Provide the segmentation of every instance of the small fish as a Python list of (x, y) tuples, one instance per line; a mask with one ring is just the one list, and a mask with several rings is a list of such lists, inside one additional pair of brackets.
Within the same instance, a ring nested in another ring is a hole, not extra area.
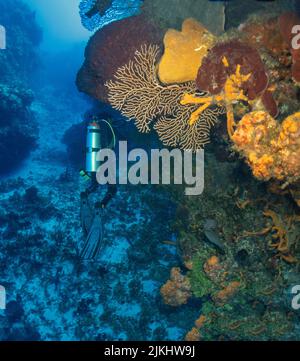
[(220, 239), (219, 235), (214, 231), (210, 230), (205, 230), (204, 233), (208, 241), (218, 248), (222, 253), (225, 253), (225, 249), (224, 245)]
[(223, 253), (225, 253), (225, 247), (218, 234), (216, 229), (217, 227), (216, 221), (209, 219), (205, 221), (204, 226), (204, 233), (206, 238), (209, 242), (215, 246)]
[(163, 244), (175, 246), (177, 246), (177, 243), (172, 241), (163, 241)]

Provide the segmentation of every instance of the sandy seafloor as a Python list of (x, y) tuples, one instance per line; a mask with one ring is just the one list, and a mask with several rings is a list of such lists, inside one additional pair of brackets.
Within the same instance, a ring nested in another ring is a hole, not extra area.
[[(83, 262), (78, 258), (83, 242), (83, 236), (80, 226), (79, 212), (80, 192), (86, 185), (76, 170), (69, 167), (64, 154), (65, 149), (60, 140), (68, 126), (81, 121), (82, 114), (73, 112), (72, 105), (63, 99), (61, 103), (54, 102), (48, 94), (47, 99), (42, 98), (33, 103), (32, 108), (41, 127), (38, 148), (18, 171), (1, 180), (0, 189), (0, 260), (1, 282), (6, 288), (8, 309), (0, 312), (0, 340), (23, 340), (181, 340), (199, 312), (199, 307), (195, 307), (192, 303), (179, 309), (173, 309), (163, 304), (159, 291), (161, 286), (169, 277), (170, 268), (180, 263), (175, 246), (163, 243), (176, 237), (169, 231), (176, 207), (169, 202), (169, 195), (161, 189), (150, 186), (137, 187), (131, 186), (119, 186), (118, 193), (104, 213), (105, 234), (104, 241), (106, 246), (101, 257), (96, 262)], [(27, 188), (36, 187), (39, 193), (30, 196), (25, 195)], [(105, 192), (103, 188), (96, 193), (98, 197)], [(83, 110), (87, 105), (82, 101)], [(51, 89), (46, 92), (51, 95)]]

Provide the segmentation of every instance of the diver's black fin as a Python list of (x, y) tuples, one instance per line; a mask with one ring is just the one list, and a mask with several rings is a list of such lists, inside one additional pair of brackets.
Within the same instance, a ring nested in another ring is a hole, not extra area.
[(102, 248), (103, 230), (102, 217), (102, 213), (100, 209), (97, 209), (94, 217), (92, 225), (89, 232), (82, 251), (81, 254), (81, 258), (85, 260), (91, 260), (96, 258), (99, 254)]
[(81, 195), (81, 199), (80, 214), (81, 226), (83, 230), (85, 236), (87, 236), (91, 228), (93, 222), (94, 214), (94, 213), (89, 203), (88, 197), (86, 193), (82, 193)]

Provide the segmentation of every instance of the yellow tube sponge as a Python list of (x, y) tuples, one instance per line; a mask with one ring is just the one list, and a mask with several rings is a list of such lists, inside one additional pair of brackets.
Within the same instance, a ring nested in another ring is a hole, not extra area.
[(158, 68), (158, 73), (160, 81), (165, 84), (182, 83), (195, 80), (199, 69), (202, 63), (202, 59), (206, 56), (209, 49), (211, 49), (214, 44), (216, 39), (214, 35), (209, 32), (204, 26), (194, 19), (190, 18), (184, 21), (181, 32), (170, 28), (165, 35), (164, 40), (165, 51)]

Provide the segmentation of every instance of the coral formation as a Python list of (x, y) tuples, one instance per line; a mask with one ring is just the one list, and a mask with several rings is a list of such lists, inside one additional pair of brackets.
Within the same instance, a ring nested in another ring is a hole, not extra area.
[(114, 76), (114, 80), (105, 84), (109, 90), (109, 101), (112, 106), (118, 110), (122, 111), (123, 114), (130, 119), (134, 120), (138, 129), (143, 132), (150, 132), (149, 125), (158, 114), (166, 115), (173, 112), (171, 99), (174, 97), (173, 93), (179, 88), (176, 86), (167, 88), (160, 85), (157, 79), (155, 68), (156, 62), (159, 52), (159, 47), (154, 45), (149, 47), (143, 46), (140, 51), (136, 51), (134, 59), (124, 66), (118, 69)]
[(199, 315), (201, 316), (195, 321), (195, 327), (194, 327), (187, 333), (185, 337), (185, 341), (200, 341), (201, 339), (201, 333), (200, 331), (208, 320), (207, 321), (207, 317), (203, 315)]
[(269, 228), (270, 232), (274, 233), (272, 237), (272, 242), (270, 242), (270, 246), (278, 251), (281, 258), (288, 262), (293, 263), (297, 263), (298, 261), (292, 254), (297, 246), (298, 237), (297, 234), (298, 230), (295, 223), (300, 222), (300, 216), (295, 215), (289, 216), (287, 218), (284, 222), (281, 217), (271, 210), (266, 210), (263, 216), (271, 218), (273, 225)]
[[(197, 150), (209, 142), (209, 133), (221, 115), (227, 112), (227, 130), (231, 138), (236, 127), (235, 114), (241, 118), (248, 110), (266, 110), (273, 118), (284, 112), (284, 96), (296, 104), (297, 92), (285, 81), (278, 81), (278, 90), (275, 84), (285, 70), (280, 69), (280, 65), (288, 65), (288, 53), (290, 49), (286, 42), (287, 36), (283, 30), (285, 24), (294, 24), (296, 17), (287, 12), (279, 17), (253, 17), (240, 26), (241, 42), (236, 35), (221, 38), (215, 47), (216, 37), (206, 29), (206, 23), (190, 18), (184, 20), (181, 31), (169, 27), (164, 39), (165, 52), (158, 63), (158, 50), (146, 59), (143, 53), (153, 44), (160, 44), (159, 30), (164, 29), (164, 25), (154, 27), (147, 19), (151, 17), (152, 21), (156, 12), (162, 5), (146, 1), (143, 7), (144, 15), (130, 19), (126, 19), (106, 27), (91, 39), (86, 52), (86, 62), (78, 74), (77, 83), (79, 89), (103, 101), (109, 100), (113, 106), (130, 119), (134, 119), (140, 132), (148, 132), (150, 123), (155, 122), (154, 128), (165, 145)], [(121, 46), (122, 50), (119, 56), (110, 51), (110, 43)], [(148, 94), (141, 95), (140, 82), (147, 83), (146, 90), (152, 89)], [(169, 92), (171, 94), (173, 111), (164, 103)], [(91, 12), (99, 12), (99, 5), (95, 4)], [(193, 5), (191, 1), (187, 1), (186, 9)], [(166, 85), (174, 86), (174, 88), (161, 86), (160, 81)], [(188, 122), (186, 118), (192, 108), (196, 108), (191, 112)], [(195, 78), (198, 91), (193, 88)], [(142, 63), (138, 64), (139, 58), (144, 56)], [(132, 89), (138, 88), (138, 90), (129, 91), (129, 84)], [(108, 99), (105, 83), (110, 94)], [(189, 107), (185, 111), (180, 105)], [(147, 108), (145, 115), (140, 111)], [(139, 39), (132, 35), (139, 33)], [(212, 4), (215, 11), (218, 5)], [(180, 91), (187, 90), (182, 96)], [(161, 104), (157, 99), (162, 96)], [(154, 95), (153, 88), (157, 90)], [(150, 102), (146, 107), (145, 102)], [(266, 68), (264, 62), (266, 58)]]
[[(181, 219), (178, 219), (178, 226), (180, 230), (179, 241), (182, 259), (193, 259), (188, 265), (187, 276), (190, 280), (193, 295), (201, 298), (200, 317), (195, 320), (194, 326), (186, 335), (186, 340), (270, 340), (297, 339), (296, 330), (297, 317), (296, 312), (292, 313), (287, 317), (290, 307), (286, 302), (287, 297), (286, 290), (291, 281), (288, 277), (291, 271), (288, 267), (295, 265), (282, 257), (278, 257), (277, 238), (273, 238), (274, 233), (271, 228), (276, 227), (273, 223), (257, 234), (244, 231), (255, 224), (265, 226), (265, 218), (257, 214), (267, 212), (264, 208), (265, 202), (272, 203), (279, 200), (266, 195), (264, 189), (250, 179), (248, 179), (247, 196), (253, 201), (242, 208), (236, 207), (236, 199), (240, 199), (240, 193), (244, 190), (236, 191), (226, 182), (221, 190), (216, 190), (216, 184), (207, 183), (207, 190), (201, 198), (201, 202), (197, 199), (184, 200), (186, 206), (189, 210), (189, 225), (183, 228)], [(211, 217), (211, 208), (214, 204), (224, 204), (215, 216), (222, 227), (222, 237), (225, 244), (225, 254), (217, 253), (209, 244), (204, 242), (204, 225), (207, 217)], [(292, 252), (299, 254), (299, 245), (298, 241), (299, 223), (289, 220), (292, 227), (285, 228)], [(211, 179), (210, 175), (215, 173), (214, 163), (220, 164), (213, 159), (208, 158), (207, 169), (207, 180)], [(240, 188), (241, 182), (237, 179), (234, 187)], [(220, 170), (220, 174), (224, 174), (224, 170)], [(178, 193), (174, 195), (178, 200)], [(287, 209), (289, 204), (284, 204)], [(258, 201), (264, 198), (264, 202)]]
[(224, 4), (205, 0), (166, 0), (162, 1), (158, 0), (144, 0), (142, 10), (148, 18), (153, 19), (156, 24), (164, 31), (166, 31), (171, 28), (180, 30), (183, 20), (193, 17), (202, 24), (210, 31), (218, 36), (224, 31), (225, 23), (225, 17)]
[(276, 115), (276, 111), (280, 110), (280, 114), (287, 116), (289, 108), (289, 113), (298, 111), (297, 87), (289, 79), (295, 75), (297, 67), (297, 51), (291, 50), (292, 35), (291, 31), (292, 25), (296, 20), (297, 16), (290, 12), (277, 16), (264, 16), (251, 18), (239, 27), (239, 34), (245, 42), (258, 50), (267, 67), (273, 97), (280, 109), (276, 109), (275, 103), (268, 95), (263, 97), (263, 100), (267, 102), (266, 108), (274, 118)]
[(191, 296), (191, 286), (188, 278), (181, 274), (180, 268), (172, 268), (170, 278), (165, 285), (163, 285), (160, 291), (165, 303), (168, 305), (175, 307), (186, 304), (188, 300)]
[[(215, 255), (211, 256), (204, 262), (205, 254), (195, 258), (194, 260), (192, 269), (189, 275), (191, 282), (193, 292), (196, 297), (202, 297), (207, 295), (211, 295), (216, 305), (226, 304), (229, 300), (238, 290), (241, 286), (241, 282), (228, 279), (228, 272), (230, 268), (228, 262), (220, 262), (219, 258)], [(203, 317), (196, 321), (196, 325), (204, 323)]]
[(142, 0), (81, 0), (79, 7), (80, 11), (81, 20), (84, 27), (91, 31), (94, 31), (100, 29), (109, 24), (113, 22), (139, 14)]
[(136, 51), (134, 59), (124, 66), (118, 69), (115, 75), (115, 79), (106, 83), (109, 90), (109, 101), (114, 108), (120, 110), (122, 114), (129, 118), (134, 120), (137, 127), (141, 132), (150, 132), (150, 122), (157, 121), (155, 128), (164, 144), (176, 146), (179, 145), (184, 149), (189, 149), (196, 150), (200, 148), (209, 141), (209, 132), (212, 126), (217, 120), (219, 115), (224, 114), (224, 109), (220, 107), (213, 109), (207, 109), (207, 111), (202, 113), (192, 126), (188, 125), (190, 116), (196, 108), (194, 105), (188, 106), (181, 106), (180, 101), (184, 94), (192, 92), (196, 89), (193, 82), (165, 86), (161, 85), (157, 77), (156, 68), (156, 64), (159, 52), (159, 46), (151, 45), (153, 46), (144, 46), (140, 51)]
[(268, 110), (268, 111), (271, 116), (275, 118), (277, 117), (279, 113), (279, 109), (277, 103), (274, 98), (272, 88), (270, 87), (264, 92), (261, 98), (261, 100), (265, 109)]
[(39, 131), (31, 106), (34, 100), (35, 96), (29, 85), (32, 80), (32, 73), (39, 63), (39, 59), (37, 53), (37, 48), (42, 38), (42, 33), (35, 20), (35, 14), (22, 2), (18, 0), (13, 6), (8, 2), (1, 2), (0, 7), (0, 24), (6, 28), (7, 38), (7, 48), (0, 51), (0, 135), (1, 139), (0, 148), (0, 174), (10, 172), (20, 165), (23, 160), (27, 158), (31, 151), (35, 149)]
[[(208, 149), (206, 167), (206, 190), (200, 199), (186, 199), (174, 190), (174, 196), (181, 208), (185, 208), (187, 222), (183, 222), (182, 210), (178, 215), (176, 226), (179, 231), (178, 246), (187, 271), (187, 276), (190, 280), (192, 296), (201, 298), (201, 304), (199, 308), (200, 318), (196, 319), (194, 326), (186, 335), (187, 340), (288, 340), (297, 339), (297, 314), (290, 309), (290, 299), (286, 289), (297, 279), (298, 260), (300, 255), (299, 242), (299, 215), (289, 195), (289, 191), (280, 189), (280, 195), (266, 192), (265, 186), (249, 176), (245, 177), (241, 176), (241, 167), (238, 160), (222, 165)], [(251, 122), (241, 135), (240, 141), (251, 148), (260, 149), (263, 142), (268, 142), (268, 137), (272, 134), (279, 143), (279, 133), (286, 143), (280, 142), (282, 147), (291, 145), (291, 133), (283, 130), (282, 125), (266, 112), (255, 112), (260, 118), (256, 118), (258, 124)], [(208, 222), (212, 223), (213, 216), (218, 234), (224, 244), (224, 252), (212, 246), (207, 240), (205, 234)], [(297, 114), (292, 123), (289, 120), (284, 128), (297, 130), (298, 118)], [(248, 232), (254, 225), (262, 228), (260, 232)], [(219, 178), (227, 173), (229, 178), (223, 181)], [(214, 206), (222, 204), (215, 212)], [(294, 192), (298, 183), (294, 183)], [(284, 191), (287, 197), (281, 195)]]
[(203, 59), (214, 44), (215, 38), (212, 34), (193, 18), (189, 18), (184, 21), (182, 27), (182, 31), (180, 32), (170, 28), (166, 33), (164, 39), (164, 44), (165, 50), (158, 66), (158, 75), (161, 82), (165, 84), (182, 83), (196, 80), (197, 73)]
[(197, 297), (203, 297), (210, 294), (213, 290), (213, 286), (214, 286), (211, 280), (208, 276), (204, 268), (203, 262), (201, 258), (194, 258), (193, 263), (192, 269), (190, 272), (189, 276), (193, 292), (193, 294)]
[(285, 119), (281, 125), (274, 120), (268, 113), (260, 111), (252, 112), (244, 116), (242, 120), (238, 123), (237, 128), (232, 138), (237, 150), (245, 156), (256, 178), (267, 181), (273, 178), (282, 182), (285, 186), (296, 182), (300, 177), (299, 149), (300, 145), (299, 141), (300, 123), (300, 113), (296, 113)]
[(217, 283), (222, 283), (225, 281), (226, 277), (226, 273), (225, 268), (227, 269), (227, 265), (226, 265), (222, 262), (220, 262), (220, 260), (216, 255), (212, 255), (204, 264), (203, 269), (205, 273), (212, 282)]
[[(212, 295), (212, 300), (205, 300), (200, 317), (196, 319), (194, 327), (186, 334), (185, 340), (190, 341), (208, 340), (215, 339), (216, 335), (221, 335), (227, 339), (241, 339), (245, 340), (254, 339), (266, 339), (279, 338), (287, 334), (291, 328), (290, 320), (284, 318), (282, 314), (270, 309), (266, 310), (262, 305), (263, 300), (269, 300), (275, 293), (278, 297), (278, 288), (273, 285), (269, 286), (269, 282), (268, 278), (262, 280), (263, 275), (260, 268), (256, 270), (253, 278), (244, 270), (240, 269), (228, 260), (222, 263), (216, 255), (209, 257), (205, 263), (205, 275), (213, 280), (214, 286), (207, 291)], [(191, 283), (191, 288), (193, 291), (203, 283), (203, 278), (199, 278), (198, 283)], [(198, 254), (198, 261), (204, 259), (207, 253), (202, 248), (202, 255)], [(237, 314), (237, 318), (232, 318), (234, 308), (241, 309)], [(244, 301), (249, 297), (249, 305)], [(220, 271), (219, 273), (213, 273), (213, 270)], [(254, 296), (256, 301), (251, 301)], [(228, 253), (227, 258), (232, 257)], [(196, 272), (200, 271), (197, 266)], [(243, 281), (237, 280), (241, 277)]]
[(190, 342), (196, 341), (200, 341), (201, 337), (199, 330), (195, 327), (190, 331), (189, 331), (185, 337), (185, 341)]
[[(148, 18), (157, 22), (157, 28), (168, 30), (165, 36), (165, 52), (160, 62), (159, 56), (161, 48), (159, 41), (136, 42), (130, 53), (125, 51), (122, 61), (116, 61), (114, 69), (98, 81), (95, 76), (94, 85), (105, 80), (107, 88), (98, 99), (106, 100), (123, 115), (134, 121), (139, 131), (149, 133), (152, 123), (164, 145), (196, 150), (209, 142), (210, 129), (214, 126), (213, 146), (206, 151), (206, 189), (201, 198), (185, 199), (178, 190), (172, 189), (172, 194), (179, 207), (174, 228), (178, 241), (164, 240), (163, 245), (176, 245), (184, 268), (172, 268), (170, 279), (159, 289), (164, 303), (178, 308), (176, 312), (189, 315), (191, 322), (185, 332), (187, 341), (212, 340), (295, 340), (299, 338), (298, 317), (291, 309), (288, 288), (297, 279), (299, 263), (299, 210), (300, 198), (299, 183), (300, 177), (299, 154), (300, 116), (298, 106), (299, 91), (291, 78), (297, 76), (297, 55), (292, 53), (283, 31), (284, 15), (272, 14), (253, 16), (239, 27), (217, 39), (208, 33), (211, 42), (208, 46), (201, 36), (204, 30), (194, 20), (186, 19), (182, 31), (178, 31), (183, 20), (192, 16), (212, 31), (197, 12), (191, 13), (191, 9), (199, 9), (201, 1), (167, 1), (146, 0), (143, 9)], [(219, 118), (227, 112), (227, 131), (235, 145), (229, 145), (225, 130)], [(200, 57), (194, 57), (194, 50), (204, 45), (211, 50)], [(254, 175), (250, 176), (249, 170), (232, 149), (245, 158)], [(247, 2), (247, 11), (240, 17), (244, 20), (255, 2)], [(196, 304), (197, 314), (192, 317), (189, 312), (191, 304)], [(217, 13), (217, 25), (224, 25), (223, 16)], [(240, 9), (240, 4), (226, 4), (230, 10)], [(256, 180), (272, 181), (266, 193), (267, 185)], [(212, 4), (208, 5), (223, 10), (223, 4)], [(278, 188), (277, 193), (270, 191), (271, 187)], [(176, 11), (170, 11), (176, 2)], [(253, 225), (262, 230), (253, 231)], [(211, 12), (205, 13), (211, 20)], [(234, 18), (227, 23), (234, 24)]]
[(300, 19), (298, 15), (296, 13), (292, 12), (288, 12), (283, 14), (279, 17), (279, 24), (280, 32), (282, 36), (289, 48), (292, 56), (292, 62), (293, 60), (292, 69), (292, 75), (293, 79), (297, 82), (300, 82), (300, 50), (298, 49), (294, 49), (292, 46), (292, 39), (294, 35), (293, 34), (292, 29), (295, 25), (299, 25), (300, 23)]
[(195, 321), (195, 325), (198, 329), (202, 328), (205, 323), (207, 320), (205, 316), (204, 315), (200, 315), (200, 317)]
[(1, 139), (0, 148), (0, 174), (6, 173), (16, 168), (23, 160), (27, 158), (31, 151), (35, 149), (39, 131), (34, 121), (34, 117), (30, 107), (30, 106), (34, 98), (33, 92), (26, 88), (9, 86), (0, 83), (0, 112), (1, 116), (0, 129), (0, 135)]
[(248, 45), (236, 40), (230, 40), (216, 45), (202, 61), (202, 65), (199, 70), (196, 82), (198, 89), (209, 92), (211, 94), (216, 95), (221, 93), (225, 86), (227, 80), (231, 75), (236, 73), (237, 66), (238, 68), (239, 66), (242, 76), (248, 76), (248, 78), (240, 84), (240, 88), (249, 100), (253, 100), (265, 91), (268, 85), (268, 79), (264, 65), (258, 52), (253, 48)]
[(192, 125), (190, 125), (190, 118), (192, 114), (198, 108), (191, 104), (187, 107), (180, 104), (180, 100), (184, 96), (185, 92), (191, 93), (196, 88), (192, 83), (192, 87), (188, 89), (181, 88), (180, 95), (177, 100), (178, 113), (175, 115), (163, 117), (157, 121), (154, 127), (158, 134), (160, 139), (165, 145), (173, 147), (179, 146), (182, 149), (192, 150), (192, 151), (197, 152), (197, 150), (202, 149), (205, 145), (210, 143), (210, 134), (211, 130), (225, 112), (225, 108), (220, 106), (212, 106), (203, 111)]
[(113, 79), (114, 75), (121, 66), (128, 63), (130, 59), (134, 57), (135, 51), (143, 45), (157, 44), (161, 45), (162, 36), (157, 28), (148, 20), (141, 15), (121, 20), (108, 25), (96, 32), (90, 39), (85, 52), (85, 61), (77, 76), (77, 86), (80, 91), (86, 93), (99, 101), (107, 102), (107, 88), (104, 86), (106, 81)]
[[(235, 40), (231, 40), (223, 43), (217, 44), (203, 60), (202, 64), (199, 69), (196, 81), (197, 88), (205, 91), (213, 95), (207, 97), (199, 98), (190, 94), (186, 94), (181, 102), (183, 105), (190, 104), (201, 104), (200, 108), (192, 114), (189, 125), (193, 125), (203, 111), (213, 104), (224, 105), (227, 111), (227, 128), (229, 136), (232, 137), (235, 125), (233, 103), (240, 102), (250, 103), (261, 96), (264, 105), (268, 107), (273, 114), (277, 115), (277, 107), (270, 91), (266, 93), (269, 81), (262, 61), (259, 54), (254, 48)], [(243, 56), (247, 53), (247, 57)]]
[[(227, 126), (228, 134), (232, 136), (234, 129), (235, 124), (232, 103), (238, 101), (242, 100), (246, 102), (249, 100), (241, 89), (241, 86), (250, 78), (248, 77), (252, 74), (242, 75), (240, 71), (240, 66), (238, 65), (236, 69), (235, 73), (229, 76), (228, 77), (224, 86), (224, 92), (216, 96), (210, 96), (201, 98), (190, 94), (185, 94), (181, 101), (181, 105), (198, 104), (202, 105), (194, 112), (193, 112), (189, 120), (190, 126), (193, 126), (197, 121), (200, 115), (209, 107), (216, 104), (220, 105), (224, 105), (227, 111)], [(223, 58), (224, 62), (228, 64), (227, 58)]]
[(11, 6), (10, 2), (6, 1), (1, 1), (0, 8), (0, 24), (6, 28), (7, 44), (5, 51), (0, 51), (0, 78), (2, 83), (8, 82), (10, 86), (17, 81), (19, 83), (27, 83), (32, 80), (32, 73), (39, 64), (39, 57), (37, 53), (37, 48), (42, 39), (42, 30), (37, 24), (35, 17), (35, 13), (31, 11), (29, 7), (20, 0), (16, 0), (14, 6)]
[(241, 284), (237, 281), (233, 281), (223, 289), (218, 292), (213, 296), (214, 298), (215, 303), (218, 304), (222, 305), (226, 304), (229, 300), (237, 291)]
[(260, 18), (256, 17), (253, 19), (251, 18), (239, 27), (239, 32), (243, 39), (253, 47), (257, 49), (261, 52), (268, 52), (272, 56), (280, 61), (282, 65), (287, 65), (287, 59), (285, 53), (289, 50), (289, 46), (284, 40), (280, 32), (279, 22), (278, 17), (267, 17)]
[[(99, 100), (108, 102), (108, 94), (115, 108), (134, 121), (140, 131), (149, 131), (152, 123), (164, 144), (196, 150), (209, 142), (209, 132), (213, 125), (216, 131), (211, 136), (212, 146), (206, 149), (205, 190), (201, 196), (185, 197), (181, 187), (141, 187), (121, 186), (107, 213), (103, 212), (106, 248), (97, 263), (83, 263), (78, 260), (80, 251), (78, 208), (80, 190), (87, 185), (78, 180), (78, 174), (53, 161), (53, 147), (58, 133), (49, 130), (66, 126), (65, 119), (76, 117), (76, 111), (67, 116), (60, 112), (57, 120), (51, 109), (58, 103), (63, 111), (64, 105), (56, 98), (49, 100), (51, 116), (39, 114), (47, 137), (40, 152), (33, 157), (28, 178), (11, 179), (0, 183), (0, 283), (9, 289), (7, 309), (0, 317), (0, 339), (7, 340), (178, 340), (184, 338), (188, 341), (215, 340), (299, 340), (299, 312), (292, 309), (290, 287), (299, 281), (300, 233), (299, 211), (300, 199), (299, 150), (300, 120), (298, 87), (291, 81), (292, 56), (290, 48), (281, 35), (278, 16), (266, 22), (257, 16), (237, 30), (218, 39), (219, 44), (237, 44), (230, 37), (240, 37), (249, 57), (239, 54), (240, 44), (220, 58), (216, 67), (217, 81), (214, 85), (213, 73), (207, 70), (208, 86), (216, 87), (216, 93), (197, 88), (194, 75), (190, 75), (190, 82), (181, 82), (189, 60), (193, 58), (186, 46), (177, 48), (183, 56), (175, 58), (184, 68), (175, 84), (161, 84), (158, 69), (162, 33), (144, 17), (123, 20), (106, 26), (92, 38), (86, 53), (86, 61), (78, 80), (83, 89)], [(8, 81), (1, 77), (0, 102), (1, 164), (12, 163), (18, 155), (13, 153), (31, 134), (30, 149), (37, 137), (31, 109), (39, 107), (26, 83), (19, 86), (15, 81), (33, 76), (27, 71), (34, 63), (9, 63), (6, 58), (2, 65), (10, 69)], [(224, 3), (188, 0), (146, 0), (144, 9), (164, 28), (178, 28), (186, 17), (205, 18), (220, 30), (224, 17)], [(85, 120), (67, 131), (64, 140), (72, 163), (79, 168), (84, 146), (84, 127), (94, 114), (113, 120), (117, 135), (122, 134), (133, 148), (139, 140), (147, 150), (154, 147), (150, 137), (132, 137), (124, 123), (136, 130), (133, 122), (128, 122), (116, 111), (97, 103), (97, 107), (86, 115)], [(114, 1), (86, 1), (86, 16), (98, 23)], [(255, 176), (248, 169), (229, 144), (224, 122), (217, 120), (227, 109), (228, 129), (238, 154), (245, 157)], [(34, 44), (34, 33), (24, 40), (22, 30), (18, 28), (20, 44)], [(17, 53), (34, 55), (34, 48), (23, 49), (21, 45)], [(45, 148), (50, 153), (52, 162), (45, 162)], [(212, 7), (217, 10), (216, 23), (212, 23)], [(95, 198), (102, 197), (104, 190), (100, 189)], [(158, 301), (159, 292), (167, 307)], [(207, 4), (208, 11), (202, 11), (203, 4)], [(174, 268), (179, 256), (182, 262)], [(256, 179), (273, 181), (266, 184)], [(21, 131), (21, 138), (12, 138)], [(11, 77), (14, 69), (18, 77)], [(17, 22), (24, 19), (16, 15)], [(197, 67), (193, 60), (193, 73)]]
[(236, 28), (240, 26), (250, 17), (259, 17), (265, 14), (272, 14), (276, 15), (284, 11), (290, 11), (294, 9), (293, 2), (294, 0), (290, 1), (282, 0), (278, 0), (272, 3), (271, 8), (267, 1), (245, 0), (240, 0), (238, 1), (231, 1), (226, 4), (226, 30), (230, 30), (230, 28)]
[(292, 185), (289, 189), (289, 191), (291, 195), (295, 201), (299, 208), (300, 206), (300, 182), (296, 182), (296, 183)]

